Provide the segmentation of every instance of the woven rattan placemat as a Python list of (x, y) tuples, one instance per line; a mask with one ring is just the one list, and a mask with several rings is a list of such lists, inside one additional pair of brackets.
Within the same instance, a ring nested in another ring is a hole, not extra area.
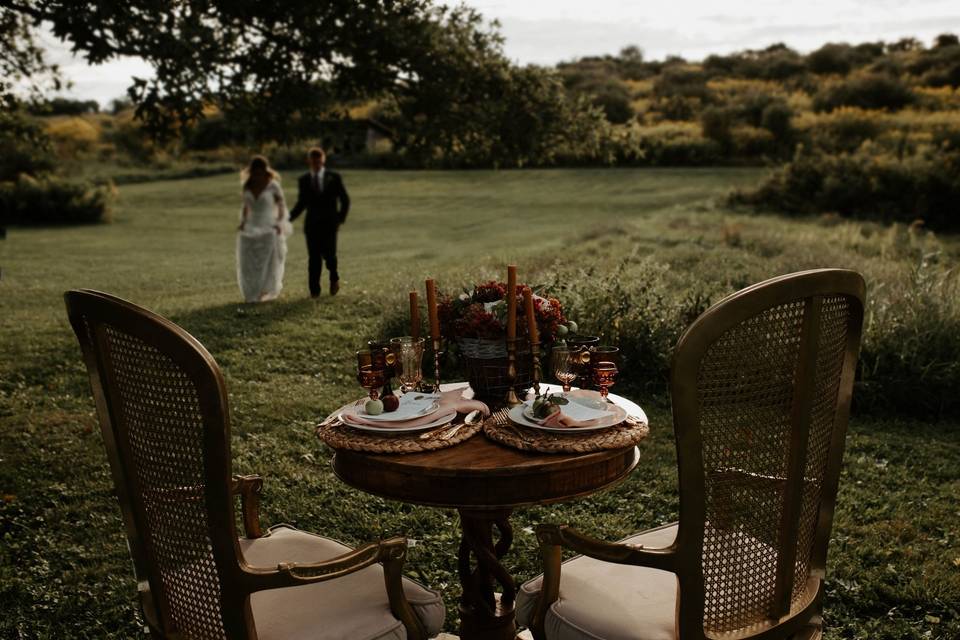
[[(415, 432), (408, 434), (388, 434), (382, 435), (350, 428), (337, 420), (330, 424), (317, 426), (316, 435), (331, 448), (376, 453), (413, 453), (436, 450), (450, 447), (465, 441), (481, 431), (484, 424), (462, 425), (453, 436), (445, 439), (434, 435), (425, 439), (421, 437), (424, 432)], [(451, 427), (447, 425), (427, 432), (442, 434)], [(462, 416), (457, 419), (462, 420)]]
[(507, 416), (505, 411), (499, 411), (482, 423), (484, 434), (492, 440), (518, 449), (552, 453), (583, 453), (603, 450), (620, 449), (638, 444), (650, 433), (647, 423), (631, 418), (617, 426), (591, 432), (564, 434), (541, 431), (514, 425)]

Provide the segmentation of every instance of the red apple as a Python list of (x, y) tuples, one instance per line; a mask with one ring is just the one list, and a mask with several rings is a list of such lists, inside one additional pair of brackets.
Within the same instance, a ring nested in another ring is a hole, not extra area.
[(382, 398), (385, 413), (386, 412), (391, 412), (396, 411), (399, 407), (399, 398), (395, 395), (387, 395)]

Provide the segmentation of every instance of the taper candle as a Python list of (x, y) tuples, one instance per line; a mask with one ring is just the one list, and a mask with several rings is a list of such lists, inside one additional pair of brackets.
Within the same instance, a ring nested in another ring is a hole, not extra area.
[(535, 311), (532, 291), (530, 287), (524, 287), (523, 292), (526, 318), (528, 323), (529, 338), (532, 343), (539, 342), (538, 328), (535, 315)]
[(410, 329), (411, 333), (410, 334), (415, 340), (419, 338), (420, 324), (420, 320), (418, 299), (418, 295), (416, 291), (410, 291), (409, 295), (410, 307)]
[(517, 303), (516, 294), (516, 286), (517, 282), (515, 265), (508, 265), (507, 300), (507, 339), (512, 340), (516, 338)]
[(426, 279), (427, 304), (429, 316), (431, 339), (437, 341), (440, 339), (440, 328), (438, 312), (436, 289), (434, 279)]

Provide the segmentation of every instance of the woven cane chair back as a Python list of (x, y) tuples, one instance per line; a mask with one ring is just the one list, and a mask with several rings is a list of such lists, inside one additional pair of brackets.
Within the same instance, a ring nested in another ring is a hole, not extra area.
[(247, 625), (223, 618), (224, 584), (230, 577), (221, 567), (237, 565), (236, 536), (229, 487), (228, 415), (222, 378), (211, 356), (196, 340), (163, 318), (112, 296), (92, 291), (74, 291), (66, 294), (69, 317), (82, 347), (91, 380), (110, 461), (123, 512), (138, 582), (148, 582), (150, 595), (141, 594), (146, 615), (153, 609), (158, 620), (148, 621), (168, 634), (203, 640), (247, 636), (247, 630), (226, 628)]
[(784, 276), (741, 291), (715, 305), (692, 325), (678, 345), (673, 365), (672, 388), (680, 470), (681, 506), (678, 551), (680, 558), (681, 636), (693, 638), (754, 629), (758, 633), (785, 627), (793, 617), (806, 619), (820, 607), (821, 585), (839, 473), (863, 317), (864, 283), (858, 273), (840, 270), (821, 270)]

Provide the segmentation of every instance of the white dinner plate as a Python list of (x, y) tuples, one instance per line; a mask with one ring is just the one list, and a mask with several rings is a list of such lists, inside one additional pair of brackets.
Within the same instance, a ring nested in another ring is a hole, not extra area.
[[(353, 423), (344, 421), (344, 425), (357, 430), (378, 433), (411, 433), (431, 429), (450, 422), (456, 418), (457, 414), (456, 410), (449, 410), (437, 415), (435, 419), (425, 424), (414, 426), (406, 426), (402, 423), (380, 426)], [(365, 420), (369, 417), (360, 414)]]
[[(575, 397), (568, 398), (568, 404), (559, 406), (562, 414), (578, 421), (587, 421), (594, 420), (606, 417), (610, 412), (607, 408), (610, 403), (600, 404), (589, 404)], [(528, 420), (539, 423), (541, 421), (533, 413), (533, 401), (526, 401), (524, 404), (524, 410), (523, 414)]]
[[(518, 425), (554, 433), (578, 433), (605, 429), (619, 424), (625, 420), (627, 415), (625, 410), (616, 405), (610, 404), (610, 409), (598, 418), (596, 423), (589, 426), (579, 427), (555, 427), (542, 425), (524, 415), (528, 405), (522, 404), (510, 409), (508, 416), (511, 421)], [(568, 406), (561, 407), (561, 411)]]
[(399, 406), (395, 411), (372, 415), (366, 413), (361, 405), (355, 414), (367, 420), (374, 421), (397, 422), (429, 415), (439, 410), (439, 400), (437, 395), (421, 393), (407, 393), (399, 396)]

